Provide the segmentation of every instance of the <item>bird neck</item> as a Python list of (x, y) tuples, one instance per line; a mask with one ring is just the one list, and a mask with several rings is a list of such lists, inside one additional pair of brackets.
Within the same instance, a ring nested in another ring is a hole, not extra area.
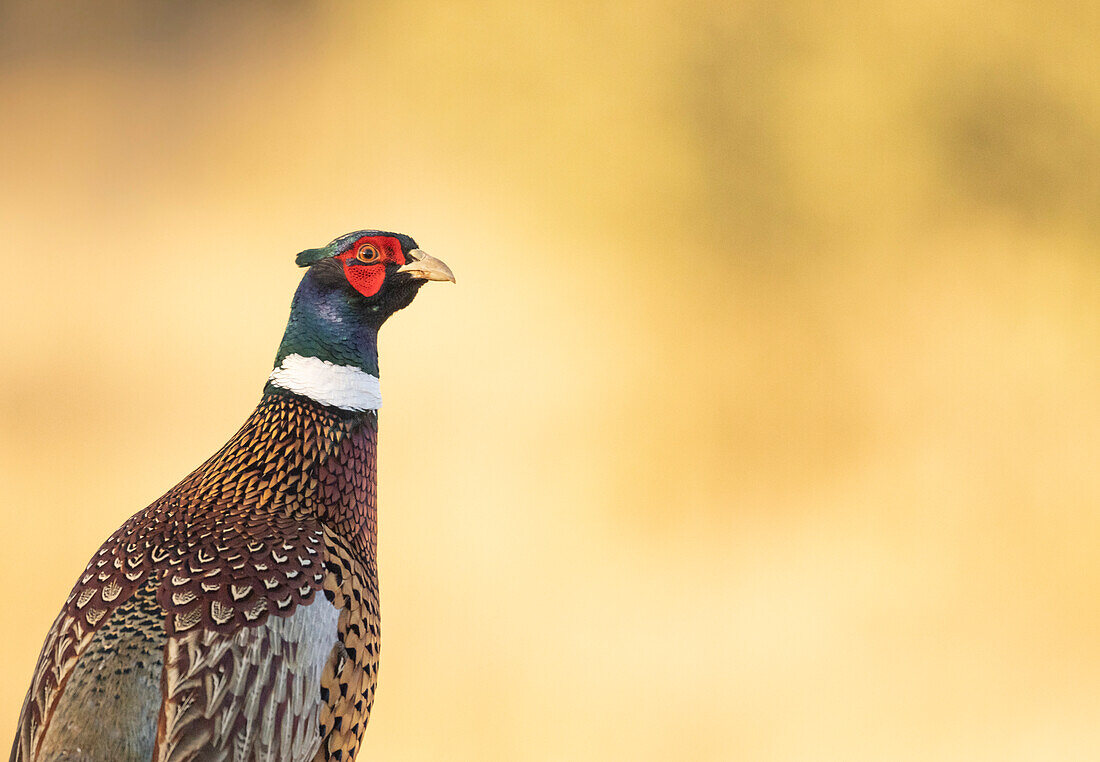
[(350, 412), (376, 410), (381, 406), (377, 345), (377, 326), (366, 321), (362, 312), (355, 309), (345, 291), (327, 286), (310, 272), (304, 278), (293, 300), (290, 317), (264, 394), (292, 394), (306, 398), (320, 405)]

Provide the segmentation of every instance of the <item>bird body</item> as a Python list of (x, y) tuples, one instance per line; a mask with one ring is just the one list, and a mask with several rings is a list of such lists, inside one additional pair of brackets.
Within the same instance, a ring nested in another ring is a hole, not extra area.
[(380, 640), (376, 552), (376, 466), (378, 390), (377, 329), (391, 313), (407, 305), (426, 280), (454, 279), (445, 265), (421, 253), (407, 236), (361, 230), (298, 256), (309, 269), (296, 295), (287, 329), (260, 404), (232, 439), (169, 492), (122, 525), (94, 554), (48, 633), (22, 710), (11, 759), (29, 762), (265, 760), (271, 762), (355, 759), (374, 698)]

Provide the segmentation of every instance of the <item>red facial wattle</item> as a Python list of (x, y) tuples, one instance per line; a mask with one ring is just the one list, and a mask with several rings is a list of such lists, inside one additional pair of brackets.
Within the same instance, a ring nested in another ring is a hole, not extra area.
[(370, 297), (378, 293), (384, 283), (386, 274), (386, 265), (391, 263), (400, 266), (406, 263), (400, 243), (396, 239), (386, 236), (368, 236), (359, 239), (343, 254), (338, 257), (343, 263), (345, 275), (352, 286), (363, 296)]
[(344, 264), (346, 277), (351, 284), (358, 292), (367, 297), (374, 296), (380, 290), (385, 278), (385, 270), (383, 264), (369, 265), (350, 264), (346, 261)]

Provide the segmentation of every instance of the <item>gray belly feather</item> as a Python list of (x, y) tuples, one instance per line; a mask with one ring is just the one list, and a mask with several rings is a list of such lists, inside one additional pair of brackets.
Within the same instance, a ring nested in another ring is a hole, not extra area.
[[(242, 754), (248, 759), (276, 762), (306, 762), (314, 757), (320, 744), (320, 694), (322, 673), (338, 642), (337, 627), (340, 612), (321, 595), (309, 605), (301, 606), (289, 617), (270, 617), (265, 624), (226, 636), (226, 646), (233, 655), (231, 674), (248, 676), (249, 681), (223, 692), (219, 701), (196, 694), (189, 710), (173, 713), (174, 722), (202, 721), (202, 706), (213, 710), (215, 731), (189, 759), (227, 759)], [(46, 730), (35, 762), (149, 762), (154, 756), (158, 720), (162, 703), (162, 677), (167, 639), (163, 611), (157, 602), (154, 583), (150, 583), (117, 609), (95, 635), (73, 669)], [(283, 722), (275, 722), (273, 707), (256, 702), (261, 697), (284, 708)], [(223, 649), (211, 649), (211, 670)], [(177, 738), (178, 730), (169, 722), (168, 738)], [(202, 679), (196, 687), (203, 690), (216, 684)], [(203, 664), (191, 664), (191, 669), (201, 673)]]
[(148, 762), (152, 757), (161, 692), (160, 688), (165, 634), (163, 623), (164, 614), (157, 603), (153, 585), (147, 585), (114, 612), (109, 621), (99, 629), (73, 669), (44, 736), (38, 759), (42, 762)]

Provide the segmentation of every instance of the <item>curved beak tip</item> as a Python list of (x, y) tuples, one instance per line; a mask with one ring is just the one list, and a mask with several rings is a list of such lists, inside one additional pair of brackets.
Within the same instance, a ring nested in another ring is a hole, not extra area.
[[(398, 272), (405, 272), (414, 278), (431, 281), (449, 281), (456, 284), (455, 276), (447, 264), (442, 261), (418, 249), (410, 253), (410, 262), (398, 268)], [(411, 258), (415, 255), (420, 255), (416, 260)]]

